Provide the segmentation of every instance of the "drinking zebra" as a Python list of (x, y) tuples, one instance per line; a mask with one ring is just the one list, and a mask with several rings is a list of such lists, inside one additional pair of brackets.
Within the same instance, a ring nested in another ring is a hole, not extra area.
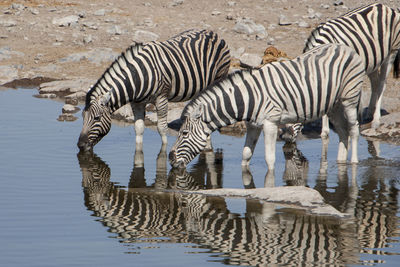
[(214, 32), (205, 30), (189, 30), (163, 42), (151, 42), (145, 45), (137, 44), (131, 46), (114, 61), (92, 88), (88, 92), (86, 96), (86, 105), (83, 111), (83, 126), (77, 146), (82, 150), (90, 150), (108, 133), (111, 127), (111, 114), (127, 103), (131, 103), (134, 115), (136, 139), (136, 147), (141, 146), (143, 141), (145, 107), (147, 103), (154, 103), (157, 113), (157, 128), (163, 144), (166, 144), (168, 101), (175, 102), (185, 101), (194, 97), (203, 89), (213, 82), (227, 75), (230, 63), (229, 49), (225, 41), (219, 37)]
[[(321, 24), (313, 30), (307, 41), (303, 52), (322, 44), (331, 43), (342, 43), (354, 48), (363, 60), (366, 73), (370, 79), (371, 87), (371, 96), (368, 111), (368, 117), (372, 117), (372, 127), (377, 128), (380, 123), (380, 114), (382, 98), (386, 87), (386, 80), (393, 65), (395, 78), (399, 78), (400, 68), (400, 13), (391, 8), (381, 4), (375, 3), (351, 11), (338, 18), (330, 20), (325, 23)], [(322, 126), (321, 137), (327, 137), (329, 133), (329, 120), (325, 115), (322, 120)], [(294, 132), (290, 139), (295, 139), (297, 132)]]
[(216, 83), (201, 93), (186, 106), (182, 114), (183, 124), (179, 132), (178, 138), (169, 155), (171, 165), (177, 167), (184, 167), (205, 147), (207, 137), (214, 131), (224, 126), (240, 121), (246, 121), (248, 126), (242, 161), (242, 166), (248, 166), (261, 131), (263, 128), (265, 145), (265, 159), (269, 169), (273, 171), (275, 160), (275, 147), (278, 125), (287, 123), (304, 122), (315, 120), (326, 114), (332, 119), (339, 137), (338, 161), (345, 162), (347, 158), (349, 135), (352, 140), (352, 153), (351, 162), (357, 163), (357, 145), (359, 132), (357, 117), (357, 109), (361, 92), (361, 86), (365, 72), (363, 66), (361, 57), (350, 47), (337, 44), (327, 44), (316, 48), (292, 60), (267, 64), (259, 69), (240, 71), (230, 75), (225, 79)]

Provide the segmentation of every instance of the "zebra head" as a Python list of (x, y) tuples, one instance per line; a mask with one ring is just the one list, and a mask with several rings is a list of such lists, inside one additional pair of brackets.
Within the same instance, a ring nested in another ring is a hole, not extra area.
[(183, 124), (180, 129), (177, 139), (169, 154), (169, 158), (170, 164), (174, 167), (185, 168), (187, 164), (193, 160), (205, 147), (207, 143), (207, 138), (211, 132), (202, 118), (203, 109), (203, 105), (198, 105), (191, 109), (190, 108), (185, 112), (184, 110)]
[(83, 119), (83, 125), (82, 130), (80, 134), (79, 139), (77, 144), (81, 151), (88, 151), (92, 149), (109, 131), (111, 127), (111, 111), (108, 105), (111, 96), (109, 92), (96, 100), (92, 100), (89, 104), (88, 103), (82, 113)]

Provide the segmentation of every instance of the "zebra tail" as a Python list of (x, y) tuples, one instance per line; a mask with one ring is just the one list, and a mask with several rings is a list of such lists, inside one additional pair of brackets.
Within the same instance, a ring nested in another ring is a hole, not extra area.
[(397, 54), (393, 64), (394, 64), (393, 70), (393, 74), (394, 78), (399, 78), (400, 76), (400, 48), (397, 52)]

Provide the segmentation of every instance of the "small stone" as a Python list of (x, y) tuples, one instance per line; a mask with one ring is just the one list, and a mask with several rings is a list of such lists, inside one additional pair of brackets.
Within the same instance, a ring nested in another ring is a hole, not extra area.
[(93, 30), (97, 30), (98, 28), (98, 26), (93, 22), (84, 22), (83, 25), (84, 26), (88, 28)]
[(92, 40), (92, 35), (86, 35), (85, 37), (84, 35), (83, 42), (85, 44), (91, 43), (93, 39)]
[(13, 20), (0, 20), (0, 27), (15, 27), (17, 24), (17, 22)]
[(183, 4), (184, 2), (184, 0), (174, 0), (173, 2), (168, 5), (171, 7), (175, 7)]
[(62, 113), (67, 113), (72, 114), (77, 112), (81, 109), (80, 108), (70, 104), (65, 104), (62, 108)]
[(58, 26), (61, 27), (65, 27), (75, 25), (78, 23), (79, 19), (80, 18), (76, 15), (71, 15), (66, 17), (60, 18), (54, 18), (52, 21), (53, 24)]
[(60, 114), (57, 120), (60, 121), (69, 121), (71, 122), (77, 120), (77, 117), (71, 114), (62, 114), (61, 116)]
[(122, 33), (122, 32), (121, 28), (117, 25), (113, 25), (112, 27), (107, 30), (108, 33), (114, 35), (121, 35)]
[(213, 16), (217, 16), (221, 14), (221, 12), (216, 10), (212, 11), (211, 15)]
[(304, 20), (301, 20), (298, 22), (298, 26), (301, 28), (310, 28), (311, 27), (309, 23), (305, 22)]
[(29, 11), (30, 9), (31, 14), (36, 15), (40, 14), (39, 13), (39, 10), (34, 8), (30, 8)]
[(232, 14), (227, 14), (226, 17), (227, 20), (233, 20), (234, 18)]
[(105, 14), (105, 9), (100, 9), (94, 12), (95, 17), (96, 16), (104, 16)]
[(277, 23), (281, 26), (285, 26), (290, 25), (292, 24), (285, 15), (281, 14), (279, 17), (279, 22)]
[(152, 6), (150, 2), (146, 2), (142, 4), (146, 7), (151, 7)]
[(227, 3), (229, 7), (232, 7), (236, 5), (236, 2), (232, 1), (230, 1)]
[(324, 9), (329, 9), (330, 7), (330, 5), (328, 4), (321, 4), (320, 7)]
[(335, 1), (334, 1), (333, 5), (336, 6), (343, 5), (343, 1), (341, 0), (337, 0)]
[(13, 3), (11, 6), (12, 9), (21, 11), (25, 9), (25, 6), (21, 5), (23, 4)]

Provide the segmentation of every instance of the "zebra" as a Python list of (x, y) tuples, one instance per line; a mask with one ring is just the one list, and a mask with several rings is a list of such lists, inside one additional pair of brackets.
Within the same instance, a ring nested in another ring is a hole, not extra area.
[(261, 131), (263, 128), (265, 145), (265, 159), (269, 170), (274, 170), (275, 156), (275, 148), (278, 125), (297, 122), (306, 122), (315, 120), (326, 114), (332, 119), (339, 137), (338, 162), (347, 162), (349, 135), (352, 141), (352, 163), (358, 163), (357, 150), (357, 145), (359, 133), (357, 117), (357, 109), (361, 93), (361, 87), (365, 72), (363, 68), (361, 57), (350, 47), (339, 44), (327, 44), (316, 48), (292, 60), (269, 63), (258, 69), (239, 71), (230, 75), (225, 79), (216, 83), (201, 93), (186, 106), (182, 114), (182, 124), (177, 139), (170, 152), (169, 157), (171, 166), (184, 168), (206, 145), (206, 140), (212, 132), (224, 126), (240, 121), (247, 121), (247, 133), (242, 156), (242, 167), (248, 166)]
[(156, 41), (145, 44), (133, 44), (114, 61), (86, 95), (86, 104), (82, 113), (83, 119), (83, 126), (77, 146), (84, 151), (90, 150), (108, 133), (111, 127), (111, 113), (130, 102), (134, 115), (136, 142), (136, 147), (141, 147), (143, 142), (145, 107), (147, 103), (154, 103), (157, 114), (157, 128), (163, 144), (167, 144), (167, 122), (168, 102), (179, 102), (186, 101), (194, 97), (203, 89), (213, 82), (227, 75), (230, 64), (230, 58), (229, 49), (225, 41), (212, 31), (206, 30), (188, 30), (160, 43)]
[[(395, 78), (398, 78), (400, 73), (400, 13), (393, 9), (382, 4), (375, 3), (352, 10), (340, 17), (330, 20), (318, 26), (312, 32), (306, 42), (303, 53), (319, 45), (329, 43), (340, 43), (345, 44), (355, 49), (362, 58), (366, 73), (369, 78), (371, 86), (371, 96), (369, 104), (367, 117), (372, 117), (371, 127), (375, 128), (379, 127), (381, 114), (380, 112), (383, 94), (386, 88), (386, 80), (393, 65), (393, 73)], [(326, 138), (329, 134), (329, 121), (326, 115), (322, 117), (322, 124), (321, 137)], [(295, 139), (297, 132), (294, 132), (289, 139)]]

